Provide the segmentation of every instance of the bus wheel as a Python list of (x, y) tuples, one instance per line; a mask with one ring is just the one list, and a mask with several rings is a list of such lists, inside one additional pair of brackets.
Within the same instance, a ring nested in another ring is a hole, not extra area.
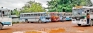
[(81, 26), (81, 24), (78, 24), (78, 26)]
[(3, 26), (0, 22), (0, 30), (1, 30)]
[(43, 22), (46, 23), (48, 22)]

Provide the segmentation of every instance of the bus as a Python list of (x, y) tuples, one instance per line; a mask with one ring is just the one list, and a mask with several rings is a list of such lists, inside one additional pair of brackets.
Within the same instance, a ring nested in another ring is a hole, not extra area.
[[(93, 7), (81, 6), (76, 6), (78, 7), (73, 7), (72, 12), (72, 22), (73, 24), (77, 24), (78, 26), (85, 25), (91, 25), (92, 27), (93, 23)], [(90, 16), (89, 21), (87, 18), (87, 14), (91, 15)]]
[(65, 21), (65, 17), (66, 18), (64, 14), (66, 13), (64, 12), (58, 12), (59, 20), (60, 21), (62, 22)]
[(2, 27), (5, 26), (12, 26), (12, 23), (11, 12), (9, 9), (5, 9), (1, 8), (0, 11), (0, 29), (4, 28)]
[(57, 12), (50, 12), (51, 20), (51, 22), (55, 22), (59, 21), (59, 17)]
[(62, 23), (65, 19), (65, 15), (64, 17), (65, 12), (48, 12), (48, 16), (49, 14), (51, 18), (51, 22), (56, 22), (61, 21)]
[(65, 20), (68, 21), (70, 21), (72, 18), (71, 19), (72, 13), (68, 12), (66, 12), (64, 16), (65, 16)]
[(50, 22), (51, 21), (50, 16), (47, 16), (46, 12), (34, 12), (30, 13), (20, 13), (20, 22), (29, 22), (27, 23), (31, 22), (31, 23), (35, 22), (39, 22), (39, 23), (43, 22), (47, 23), (45, 22)]

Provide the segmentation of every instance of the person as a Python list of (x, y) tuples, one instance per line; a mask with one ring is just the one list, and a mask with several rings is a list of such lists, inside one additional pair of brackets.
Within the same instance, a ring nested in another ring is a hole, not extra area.
[(87, 13), (87, 24), (89, 24), (89, 21), (90, 17), (89, 13)]

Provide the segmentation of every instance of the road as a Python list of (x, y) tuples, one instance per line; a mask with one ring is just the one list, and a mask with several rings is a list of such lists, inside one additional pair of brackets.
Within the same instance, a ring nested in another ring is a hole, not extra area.
[(93, 26), (78, 26), (71, 23), (71, 21), (66, 21), (68, 22), (57, 22), (45, 23), (23, 23), (17, 24), (13, 24), (13, 26), (9, 27), (4, 27), (3, 30), (0, 30), (0, 33), (11, 33), (17, 31), (22, 31), (35, 30), (47, 30), (51, 29), (60, 28), (65, 29), (65, 32), (62, 33), (93, 33)]

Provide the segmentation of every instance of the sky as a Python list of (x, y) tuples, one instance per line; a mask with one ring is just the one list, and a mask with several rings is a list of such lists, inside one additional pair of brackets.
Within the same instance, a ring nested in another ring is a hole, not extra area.
[[(26, 3), (27, 2), (31, 0), (0, 0), (0, 7), (8, 8), (9, 9), (13, 9), (18, 8), (19, 9), (23, 7)], [(35, 0), (37, 2), (41, 3), (43, 7), (48, 7), (46, 4), (48, 3), (46, 2), (51, 0)], [(93, 0), (90, 1), (93, 3)], [(32, 0), (32, 1), (33, 1), (33, 0)]]
[[(16, 8), (20, 9), (21, 8), (29, 1), (31, 0), (1, 0), (0, 1), (0, 7), (2, 7), (6, 8), (11, 9), (11, 10)], [(48, 3), (46, 2), (51, 0), (36, 0), (34, 1), (37, 2), (41, 3), (43, 7), (48, 7), (46, 4)], [(32, 0), (33, 2), (34, 0)]]

